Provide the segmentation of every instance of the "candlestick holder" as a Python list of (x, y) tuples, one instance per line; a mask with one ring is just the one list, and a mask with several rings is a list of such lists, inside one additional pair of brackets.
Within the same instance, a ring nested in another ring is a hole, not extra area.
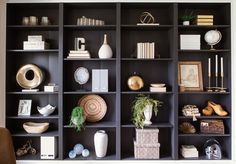
[(208, 75), (208, 83), (207, 92), (213, 92), (213, 90), (211, 86), (211, 75)]
[(226, 92), (226, 89), (228, 88), (224, 88), (224, 82), (223, 78), (224, 76), (222, 74), (221, 79), (221, 87), (219, 88), (219, 92)]
[(218, 81), (218, 75), (216, 73), (216, 78), (215, 76), (216, 80), (216, 83), (215, 81), (216, 86), (214, 87), (215, 89), (214, 90), (215, 92), (219, 92)]

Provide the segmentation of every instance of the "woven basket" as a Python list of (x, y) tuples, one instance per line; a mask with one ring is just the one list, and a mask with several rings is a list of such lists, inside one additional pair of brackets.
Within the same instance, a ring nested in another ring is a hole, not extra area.
[(135, 140), (134, 143), (134, 153), (135, 159), (159, 159), (160, 155), (159, 157), (160, 151), (160, 143), (152, 144), (138, 144)]
[(136, 129), (136, 142), (139, 144), (156, 144), (158, 143), (158, 139), (159, 129)]
[(224, 129), (224, 124), (222, 120), (202, 120), (200, 124), (200, 129), (201, 133), (206, 133), (210, 134), (208, 133), (215, 134), (224, 134), (225, 128)]

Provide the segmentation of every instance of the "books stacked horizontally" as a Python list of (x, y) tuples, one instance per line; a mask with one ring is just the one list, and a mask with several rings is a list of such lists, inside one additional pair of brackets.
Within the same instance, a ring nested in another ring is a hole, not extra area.
[(199, 154), (197, 148), (193, 145), (182, 145), (181, 148), (181, 155), (185, 158), (198, 158), (199, 156)]
[(201, 112), (200, 114), (198, 107), (195, 105), (184, 105), (183, 109), (182, 110), (182, 114), (185, 116), (201, 116)]
[(165, 84), (151, 84), (150, 88), (150, 92), (166, 92), (166, 89)]
[(155, 57), (155, 44), (154, 42), (150, 43), (148, 42), (144, 42), (146, 43), (137, 43), (137, 58), (140, 59), (154, 59)]
[(68, 54), (67, 58), (74, 59), (86, 59), (91, 58), (89, 51), (85, 50), (70, 50), (69, 54)]
[(197, 15), (195, 20), (195, 24), (198, 25), (213, 25), (214, 24), (213, 20), (214, 16), (212, 15)]
[(197, 34), (192, 35), (188, 34), (181, 34), (180, 37), (180, 49), (183, 50), (200, 50), (201, 45), (200, 41), (201, 39), (201, 35)]
[(28, 37), (28, 41), (24, 41), (23, 44), (23, 50), (44, 50), (49, 48), (49, 44), (48, 43), (44, 41), (44, 39), (42, 35), (29, 35)]

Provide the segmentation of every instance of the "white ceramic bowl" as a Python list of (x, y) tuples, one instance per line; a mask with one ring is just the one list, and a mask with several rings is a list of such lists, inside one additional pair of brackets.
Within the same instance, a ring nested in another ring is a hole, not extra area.
[(153, 87), (164, 87), (166, 85), (163, 83), (157, 83), (153, 84), (149, 84)]
[(45, 122), (46, 123), (41, 123), (29, 122), (25, 122), (23, 125), (23, 127), (27, 133), (39, 134), (45, 132), (49, 127), (49, 123)]
[(48, 116), (53, 113), (56, 107), (49, 104), (43, 107), (41, 107), (37, 106), (37, 110), (40, 111), (38, 112), (44, 116)]

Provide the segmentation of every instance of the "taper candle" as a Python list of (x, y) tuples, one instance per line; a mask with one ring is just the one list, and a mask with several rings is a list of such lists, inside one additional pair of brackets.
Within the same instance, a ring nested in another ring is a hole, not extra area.
[(211, 77), (211, 58), (208, 58), (208, 76)]
[(218, 77), (218, 55), (216, 55), (215, 58), (215, 69), (216, 77)]
[(221, 57), (221, 77), (225, 76), (224, 75), (223, 66), (223, 57)]

